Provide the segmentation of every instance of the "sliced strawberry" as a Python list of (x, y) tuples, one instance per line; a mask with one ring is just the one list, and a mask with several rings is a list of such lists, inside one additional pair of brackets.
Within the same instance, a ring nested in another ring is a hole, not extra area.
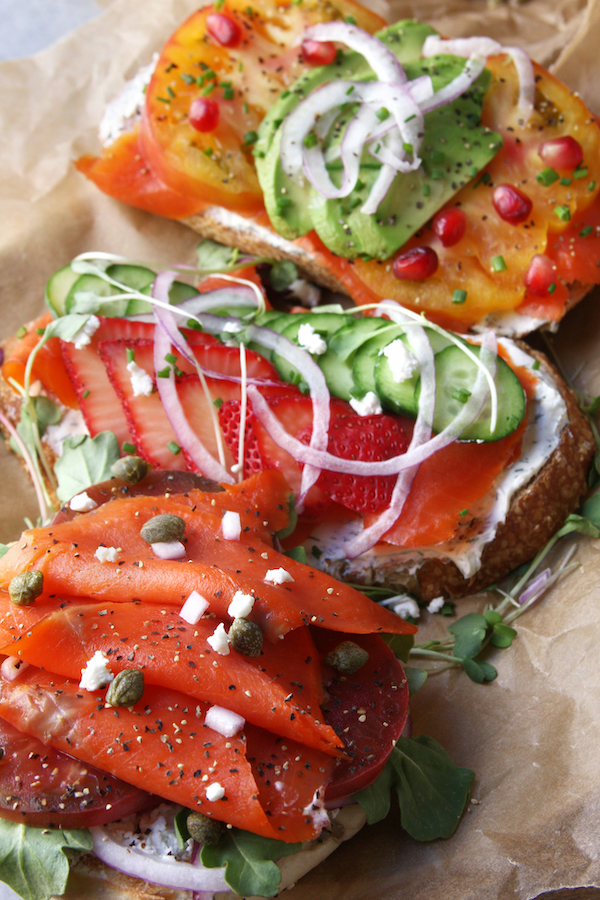
[(154, 467), (164, 469), (186, 469), (186, 461), (179, 449), (179, 445), (156, 390), (149, 396), (134, 396), (130, 373), (127, 368), (128, 361), (127, 349), (133, 350), (136, 364), (153, 376), (154, 372), (154, 343), (150, 340), (112, 340), (100, 342), (98, 349), (114, 394), (117, 396), (127, 421), (131, 442), (136, 447), (136, 452)]
[[(383, 414), (362, 417), (353, 412), (332, 418), (329, 434), (328, 452), (345, 459), (351, 459), (374, 462), (391, 458), (406, 452), (409, 442), (398, 418)], [(323, 470), (318, 483), (336, 502), (356, 512), (377, 512), (389, 505), (397, 476), (357, 476)], [(297, 434), (299, 439), (308, 442), (310, 438), (310, 431)]]

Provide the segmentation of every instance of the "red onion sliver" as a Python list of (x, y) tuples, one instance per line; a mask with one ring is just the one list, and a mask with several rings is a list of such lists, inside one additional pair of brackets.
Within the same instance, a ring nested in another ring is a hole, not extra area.
[(224, 707), (214, 705), (208, 708), (205, 718), (205, 725), (209, 728), (226, 738), (230, 738), (241, 732), (245, 724), (245, 719), (238, 714)]
[(17, 657), (7, 656), (2, 662), (0, 666), (0, 674), (4, 680), (10, 682), (15, 680), (30, 664)]
[(547, 568), (532, 580), (524, 591), (520, 594), (518, 602), (522, 606), (533, 601), (535, 599), (545, 590), (546, 585), (552, 574), (551, 568)]
[(217, 892), (230, 890), (224, 879), (224, 868), (206, 868), (199, 863), (181, 862), (174, 859), (157, 858), (136, 849), (124, 846), (114, 839), (110, 832), (102, 827), (97, 826), (89, 829), (93, 840), (93, 852), (100, 860), (113, 869), (150, 883), (169, 887), (175, 890), (187, 890), (199, 892)]

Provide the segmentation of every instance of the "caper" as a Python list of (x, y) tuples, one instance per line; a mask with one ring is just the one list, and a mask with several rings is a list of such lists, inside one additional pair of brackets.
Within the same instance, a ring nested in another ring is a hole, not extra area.
[(175, 541), (179, 541), (183, 538), (185, 530), (185, 522), (181, 517), (170, 514), (160, 514), (148, 520), (142, 527), (140, 532), (143, 539), (150, 544), (162, 542), (169, 543)]
[(14, 577), (9, 584), (9, 595), (12, 602), (20, 606), (25, 606), (34, 603), (35, 599), (43, 593), (43, 575), (41, 571), (37, 570), (28, 570)]
[(111, 470), (112, 474), (129, 484), (135, 484), (142, 480), (148, 473), (151, 467), (148, 463), (139, 456), (129, 455), (121, 458), (111, 465)]
[(216, 846), (219, 842), (223, 832), (223, 823), (210, 817), (198, 812), (191, 812), (186, 821), (188, 831), (193, 840), (201, 844), (208, 846)]
[(356, 672), (368, 661), (369, 657), (368, 652), (357, 644), (351, 641), (345, 641), (336, 646), (325, 658), (325, 662), (343, 674), (350, 675)]
[(125, 669), (118, 673), (110, 684), (106, 694), (106, 702), (114, 707), (120, 706), (125, 707), (129, 707), (134, 705), (142, 698), (144, 691), (144, 677), (143, 672), (139, 669)]
[(235, 618), (228, 633), (230, 644), (236, 651), (243, 655), (250, 657), (258, 657), (261, 652), (263, 640), (263, 633), (260, 627), (255, 623), (245, 618)]

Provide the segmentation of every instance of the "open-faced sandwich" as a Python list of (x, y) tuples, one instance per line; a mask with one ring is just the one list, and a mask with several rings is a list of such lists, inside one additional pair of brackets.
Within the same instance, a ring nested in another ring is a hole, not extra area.
[(276, 538), (290, 526), (290, 490), (281, 473), (268, 470), (234, 485), (220, 485), (186, 472), (152, 473), (138, 466), (119, 465), (120, 475), (77, 495), (49, 526), (26, 530), (0, 561), (0, 738), (4, 752), (0, 769), (0, 876), (25, 897), (192, 898), (271, 896), (290, 886), (366, 823), (386, 816), (392, 792), (399, 791), (403, 827), (418, 841), (450, 836), (457, 826), (474, 779), (471, 770), (455, 767), (435, 740), (405, 736), (409, 688), (403, 667), (381, 635), (410, 637), (416, 628), (352, 588), (278, 551)]
[(522, 51), (487, 38), (443, 40), (430, 25), (408, 20), (389, 25), (353, 2), (228, 2), (197, 10), (167, 42), (160, 53), (108, 109), (102, 127), (103, 153), (80, 158), (76, 165), (105, 192), (129, 204), (188, 223), (201, 234), (262, 257), (293, 260), (315, 280), (349, 295), (358, 304), (391, 298), (459, 332), (484, 326), (517, 337), (544, 323), (554, 323), (600, 279), (600, 129), (583, 101)]
[[(577, 507), (587, 488), (587, 471), (595, 449), (592, 433), (575, 397), (546, 359), (525, 346), (489, 332), (472, 339), (451, 333), (388, 300), (367, 311), (321, 306), (309, 313), (268, 310), (252, 269), (245, 270), (246, 278), (204, 282), (202, 293), (169, 273), (86, 256), (55, 274), (47, 286), (52, 311), (6, 345), (1, 382), (5, 426), (16, 426), (33, 453), (42, 448), (46, 475), (63, 502), (106, 474), (120, 454), (137, 454), (157, 470), (184, 469), (226, 484), (265, 470), (280, 469), (294, 493), (298, 523), (289, 538), (289, 546), (303, 545), (312, 565), (348, 581), (412, 592), (423, 600), (478, 591), (533, 557)], [(44, 462), (30, 464), (42, 479)]]

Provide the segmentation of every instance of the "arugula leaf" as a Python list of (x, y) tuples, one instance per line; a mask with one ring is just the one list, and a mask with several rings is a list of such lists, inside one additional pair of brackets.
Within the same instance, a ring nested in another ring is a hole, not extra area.
[(90, 833), (86, 830), (52, 830), (29, 827), (22, 824), (0, 819), (0, 880), (8, 885), (25, 900), (47, 900), (54, 895), (61, 895), (65, 892), (69, 871), (69, 854), (91, 851), (93, 843)]
[(225, 833), (216, 847), (203, 846), (201, 853), (201, 862), (209, 868), (225, 866), (225, 880), (229, 886), (241, 896), (252, 896), (273, 897), (277, 895), (281, 879), (281, 873), (274, 861), (297, 852), (303, 847), (301, 843), (288, 844), (278, 840), (266, 838), (235, 828)]
[(415, 667), (404, 666), (404, 671), (407, 679), (409, 691), (409, 697), (412, 697), (424, 684), (427, 678), (428, 674), (426, 670)]
[(488, 623), (485, 617), (477, 613), (468, 613), (460, 618), (455, 622), (448, 626), (448, 631), (455, 635), (455, 642), (453, 650), (453, 655), (458, 658), (462, 659), (465, 657), (473, 658), (481, 651), (483, 642), (486, 636), (488, 628)]
[(99, 433), (94, 439), (82, 435), (70, 437), (64, 442), (62, 455), (55, 465), (55, 474), (58, 480), (57, 495), (61, 501), (66, 501), (95, 483), (111, 478), (111, 466), (120, 456), (117, 438), (110, 430)]
[(201, 271), (211, 273), (226, 272), (234, 268), (239, 255), (239, 249), (228, 247), (208, 239), (199, 243), (196, 250), (198, 263), (198, 267)]
[(433, 738), (424, 735), (414, 738), (400, 737), (383, 771), (374, 784), (354, 796), (367, 813), (369, 825), (379, 821), (389, 813), (391, 789), (396, 790), (399, 801), (402, 827), (416, 840), (425, 841), (450, 837), (455, 831), (469, 796), (474, 778), (473, 770), (456, 766), (449, 756)]

